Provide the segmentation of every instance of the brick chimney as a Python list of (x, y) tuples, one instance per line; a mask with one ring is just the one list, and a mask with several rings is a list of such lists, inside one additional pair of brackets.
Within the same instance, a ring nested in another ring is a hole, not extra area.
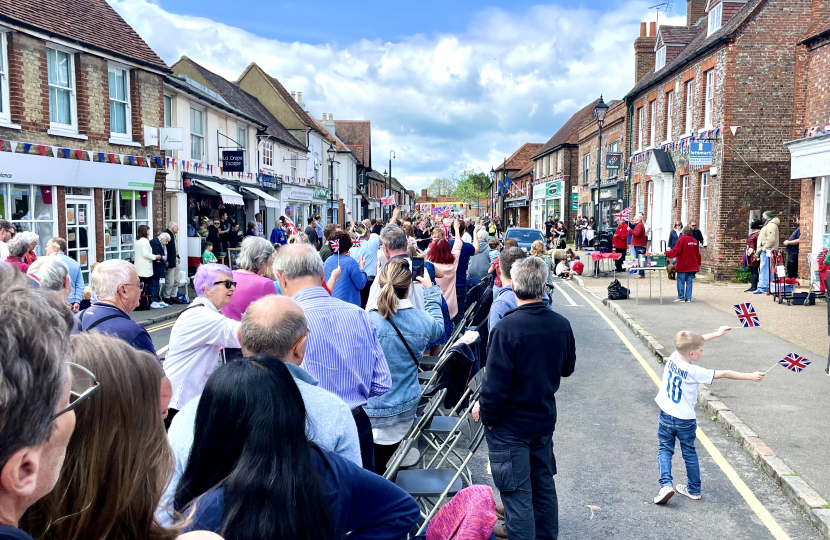
[(422, 189), (421, 192), (421, 198), (426, 199), (428, 196), (428, 190), (426, 189)]
[(654, 49), (656, 42), (656, 22), (651, 22), (648, 26), (648, 35), (647, 32), (647, 22), (642, 22), (640, 28), (640, 36), (634, 41), (635, 57), (635, 85), (647, 74), (654, 69), (655, 63), (655, 54)]
[(706, 11), (707, 0), (687, 0), (687, 26), (695, 26), (698, 21), (706, 15)]

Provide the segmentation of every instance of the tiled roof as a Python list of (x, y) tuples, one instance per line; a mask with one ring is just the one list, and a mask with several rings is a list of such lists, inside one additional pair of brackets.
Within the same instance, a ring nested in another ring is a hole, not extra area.
[(289, 133), (286, 129), (257, 99), (217, 74), (210, 71), (184, 55), (178, 62), (186, 61), (193, 65), (199, 72), (231, 106), (243, 112), (256, 119), (262, 124), (266, 126), (265, 132), (284, 144), (299, 150), (307, 151), (306, 147), (300, 144), (298, 140)]
[(689, 44), (697, 35), (699, 30), (697, 27), (677, 26), (661, 26), (658, 32), (664, 44)]
[(333, 143), (335, 147), (338, 152), (346, 152), (351, 153), (351, 149), (346, 146), (337, 136), (333, 134), (319, 122), (316, 119), (312, 118), (314, 125), (319, 132), (324, 136), (325, 140), (329, 143)]
[(514, 180), (519, 179), (532, 173), (534, 169), (534, 164), (531, 160), (531, 163), (518, 172), (515, 177)]
[(540, 143), (525, 143), (504, 162), (500, 163), (495, 169), (497, 172), (504, 169), (509, 170), (521, 170), (531, 164), (532, 166), (531, 157), (537, 153), (544, 145)]
[(205, 92), (200, 88), (179, 77), (167, 75), (164, 78), (164, 84), (176, 88), (178, 91), (190, 94), (218, 108), (247, 120), (261, 125), (259, 120), (240, 110), (232, 106), (223, 98), (218, 99), (214, 96)]
[(168, 72), (168, 66), (146, 43), (136, 31), (104, 0), (7, 0), (0, 3), (0, 20), (10, 21), (94, 48)]
[(321, 130), (321, 126), (311, 117), (289, 93), (280, 82), (280, 81), (266, 72), (254, 62), (247, 67), (244, 73), (251, 69), (256, 69), (262, 74), (265, 79), (269, 81), (275, 90), (286, 104), (290, 107), (305, 125), (311, 129), (321, 134), (325, 135), (325, 129)]
[(345, 144), (351, 148), (357, 157), (367, 168), (371, 169), (371, 122), (367, 121), (345, 121), (335, 120), (335, 128), (337, 137), (341, 139)]
[(820, 18), (816, 18), (811, 24), (805, 32), (797, 45), (799, 45), (821, 38), (826, 37), (830, 32), (830, 20)]
[(568, 144), (576, 145), (579, 139), (578, 135), (579, 129), (586, 121), (593, 116), (593, 109), (598, 100), (594, 100), (570, 117), (557, 132), (553, 136), (532, 158), (535, 159), (543, 155), (548, 153), (561, 145)]
[(725, 41), (744, 23), (765, 0), (750, 0), (719, 29), (711, 35), (707, 36), (708, 16), (703, 18), (693, 29), (697, 32), (694, 38), (675, 57), (656, 73), (652, 70), (639, 81), (625, 97), (626, 99), (635, 97), (639, 92), (675, 72), (684, 68), (688, 63), (699, 55), (705, 53), (720, 42)]

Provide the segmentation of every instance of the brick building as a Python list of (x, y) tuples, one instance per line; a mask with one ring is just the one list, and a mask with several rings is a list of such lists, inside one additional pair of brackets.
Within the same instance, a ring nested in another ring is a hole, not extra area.
[(811, 254), (817, 256), (830, 242), (830, 198), (827, 193), (830, 188), (830, 1), (814, 2), (813, 21), (798, 44), (800, 62), (796, 75), (796, 100), (793, 140), (786, 144), (791, 154), (791, 178), (800, 182), (800, 222), (801, 238), (799, 254), (799, 277), (809, 277), (807, 257)]
[(58, 235), (67, 239), (69, 256), (79, 261), (86, 282), (92, 263), (112, 258), (133, 259), (136, 228), (145, 223), (155, 231), (163, 230), (164, 171), (157, 173), (158, 129), (162, 124), (163, 78), (171, 70), (105, 0), (91, 0), (62, 2), (22, 0), (0, 6), (0, 51), (1, 87), (0, 116), (0, 168), (4, 177), (0, 187), (0, 217), (11, 220), (18, 230), (33, 230), (41, 239), (36, 252), (42, 255), (47, 238)]
[[(580, 212), (572, 210), (571, 198), (574, 188), (578, 188), (580, 181), (578, 172), (580, 160), (579, 143), (579, 128), (588, 119), (593, 117), (593, 108), (597, 101), (592, 101), (570, 117), (533, 158), (535, 183), (533, 197), (533, 226), (542, 230), (546, 219), (551, 215), (566, 222), (570, 231), (570, 225)], [(587, 214), (590, 193), (586, 192), (584, 204), (579, 208)]]
[[(668, 239), (672, 221), (697, 222), (704, 236), (703, 269), (718, 278), (728, 278), (741, 261), (749, 222), (766, 210), (773, 210), (781, 219), (781, 234), (788, 235), (798, 211), (801, 183), (791, 180), (789, 155), (782, 143), (792, 137), (795, 102), (795, 75), (803, 58), (796, 45), (810, 25), (813, 0), (750, 0), (746, 2), (687, 0), (687, 26), (681, 27), (642, 28), (635, 44), (635, 86), (624, 98), (629, 109), (631, 170), (631, 197), (651, 224), (651, 247), (659, 251)], [(711, 165), (690, 164), (690, 150), (706, 151), (705, 143), (712, 143)]]
[[(503, 223), (508, 224), (512, 221), (514, 226), (526, 227), (530, 226), (530, 201), (532, 194), (532, 175), (528, 174), (535, 167), (532, 158), (546, 145), (538, 143), (525, 143), (512, 155), (494, 168), (494, 180), (498, 189), (502, 191), (502, 185), (508, 189), (500, 196), (494, 192), (495, 201), (496, 217), (501, 217)], [(507, 178), (511, 179), (511, 185), (505, 186)]]

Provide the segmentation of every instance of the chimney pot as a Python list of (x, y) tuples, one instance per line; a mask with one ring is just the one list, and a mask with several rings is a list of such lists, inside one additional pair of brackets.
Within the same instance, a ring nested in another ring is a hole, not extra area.
[(645, 22), (641, 22), (640, 29), (640, 37), (646, 37), (647, 35), (647, 23)]
[(650, 22), (649, 29), (649, 37), (656, 37), (656, 22)]
[(297, 101), (300, 103), (302, 103), (302, 92), (297, 92)]
[(293, 91), (291, 91), (290, 94), (292, 98), (296, 99), (296, 93)]

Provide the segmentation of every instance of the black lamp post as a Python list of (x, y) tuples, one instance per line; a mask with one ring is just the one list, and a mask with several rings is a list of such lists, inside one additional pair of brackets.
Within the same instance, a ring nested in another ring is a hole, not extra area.
[(330, 182), (330, 206), (331, 218), (330, 223), (334, 222), (333, 192), (333, 166), (335, 159), (336, 151), (332, 143), (327, 151), (329, 164)]
[[(595, 120), (598, 126), (598, 146), (597, 153), (596, 178), (598, 189), (601, 179), (602, 138), (602, 129), (609, 107), (603, 100), (602, 95), (601, 95), (593, 110)], [(596, 215), (595, 220), (599, 224), (599, 222)], [(595, 207), (595, 215), (597, 210)]]
[(493, 167), (491, 167), (490, 176), (491, 183), (490, 192), (490, 202), (491, 202), (489, 210), (490, 212), (490, 219), (494, 219), (494, 214), (493, 210), (494, 206), (493, 195), (493, 191), (495, 183), (495, 171)]
[[(395, 151), (390, 149), (389, 167), (388, 172), (389, 170), (388, 183), (388, 191), (389, 189), (388, 195), (392, 197), (392, 159), (396, 157)], [(391, 219), (392, 213), (392, 207), (390, 204), (389, 213), (389, 219)]]

